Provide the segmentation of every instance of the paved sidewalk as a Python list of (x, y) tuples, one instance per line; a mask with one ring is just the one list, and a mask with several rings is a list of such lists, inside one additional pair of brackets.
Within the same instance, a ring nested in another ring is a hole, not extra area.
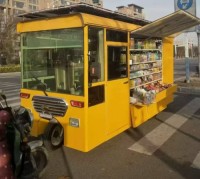
[(182, 78), (175, 81), (175, 82), (178, 86), (178, 92), (189, 94), (195, 94), (200, 95), (200, 78), (198, 77), (191, 77), (190, 79), (190, 83), (186, 83), (185, 81), (185, 77)]

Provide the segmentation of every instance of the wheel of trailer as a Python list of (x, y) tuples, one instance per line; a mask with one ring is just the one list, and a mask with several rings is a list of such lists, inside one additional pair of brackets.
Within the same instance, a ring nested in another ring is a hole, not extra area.
[(64, 138), (64, 131), (63, 127), (59, 124), (51, 123), (49, 123), (45, 131), (44, 138), (44, 143), (45, 147), (49, 150), (54, 150), (60, 147), (61, 146), (62, 146)]

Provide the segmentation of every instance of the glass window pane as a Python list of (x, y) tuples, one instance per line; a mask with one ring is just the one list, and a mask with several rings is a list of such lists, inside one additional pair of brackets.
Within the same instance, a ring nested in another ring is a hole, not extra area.
[(64, 29), (62, 30), (44, 31), (37, 32), (27, 33), (29, 35), (23, 36), (23, 43), (22, 45), (26, 47), (24, 48), (39, 48), (37, 47), (44, 48), (61, 48), (66, 47), (70, 48), (75, 47), (82, 47), (83, 43), (83, 32), (78, 29), (67, 29), (69, 30)]
[(90, 87), (89, 90), (89, 98), (88, 103), (89, 101), (88, 106), (90, 107), (104, 102), (105, 100), (105, 89), (104, 85), (98, 85), (100, 86)]
[(5, 4), (6, 2), (6, 0), (0, 0), (0, 4)]
[(127, 48), (125, 47), (117, 47), (109, 46), (108, 49), (108, 80), (112, 80), (122, 78), (124, 78), (128, 76), (127, 69)]
[(36, 90), (40, 88), (41, 85), (46, 85), (47, 91), (54, 92), (58, 92), (77, 95), (84, 95), (84, 71), (83, 48), (83, 28), (77, 29), (67, 29), (47, 31), (36, 32), (26, 33), (22, 34), (22, 42), (23, 78), (23, 88), (34, 89)]
[(18, 8), (24, 8), (24, 2), (15, 2), (15, 6)]
[(97, 82), (104, 81), (104, 39), (104, 30), (100, 28), (89, 27), (89, 33), (88, 37), (89, 47), (89, 53), (88, 51), (89, 57), (89, 83), (93, 82)]
[(112, 30), (107, 30), (106, 33), (106, 37), (107, 41), (122, 42), (126, 42), (127, 44), (128, 40), (127, 32), (116, 31)]

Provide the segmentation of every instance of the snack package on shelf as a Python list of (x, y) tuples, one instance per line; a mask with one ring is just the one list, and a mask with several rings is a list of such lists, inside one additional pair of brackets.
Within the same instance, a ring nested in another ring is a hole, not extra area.
[(150, 91), (146, 91), (145, 89), (141, 88), (138, 88), (134, 89), (130, 99), (130, 103), (135, 104), (139, 103), (144, 104), (150, 104), (154, 102), (155, 98), (156, 92), (152, 90)]
[[(130, 99), (130, 103), (133, 104), (146, 105), (154, 103), (154, 102), (156, 98), (156, 94), (172, 86), (172, 84), (163, 84), (159, 82), (154, 82), (141, 87), (136, 88), (132, 90), (131, 89)], [(133, 85), (137, 86), (136, 84)], [(135, 80), (134, 82), (136, 82)]]
[(145, 96), (144, 97), (143, 103), (146, 104), (152, 104), (155, 100), (156, 96), (156, 92), (153, 90), (146, 92)]

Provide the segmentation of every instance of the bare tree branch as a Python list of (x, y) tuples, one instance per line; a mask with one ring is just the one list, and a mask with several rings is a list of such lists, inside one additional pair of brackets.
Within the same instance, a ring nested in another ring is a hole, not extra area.
[[(0, 14), (0, 58), (6, 58), (7, 63), (11, 63), (15, 61), (16, 61), (16, 51), (20, 49), (16, 46), (18, 37), (16, 30), (16, 25), (19, 20), (17, 17), (12, 16), (8, 16), (4, 14)], [(19, 61), (19, 58), (18, 59)]]

